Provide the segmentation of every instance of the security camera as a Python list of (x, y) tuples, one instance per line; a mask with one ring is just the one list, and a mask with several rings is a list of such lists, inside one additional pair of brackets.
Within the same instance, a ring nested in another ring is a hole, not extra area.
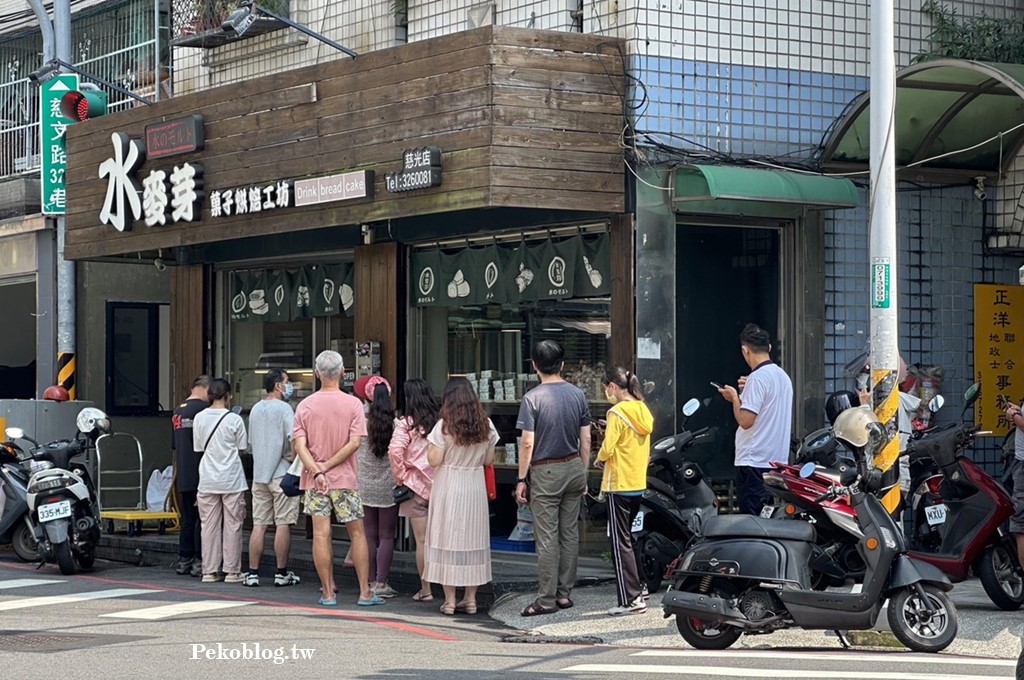
[(46, 82), (55, 76), (58, 72), (59, 67), (54, 62), (48, 62), (36, 70), (31, 72), (28, 77), (31, 83), (38, 85)]
[(974, 190), (974, 194), (977, 199), (983, 201), (986, 199), (987, 195), (985, 188), (985, 179), (982, 175), (974, 178), (976, 182), (976, 187)]
[(166, 265), (163, 260), (159, 257), (154, 259), (153, 263), (158, 272), (164, 272), (166, 269)]

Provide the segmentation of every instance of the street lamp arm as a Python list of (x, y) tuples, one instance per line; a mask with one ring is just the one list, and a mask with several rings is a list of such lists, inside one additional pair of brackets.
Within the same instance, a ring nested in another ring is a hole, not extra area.
[(69, 70), (83, 77), (87, 78), (107, 87), (121, 94), (134, 99), (147, 105), (152, 106), (153, 102), (124, 88), (103, 79), (90, 73), (86, 72), (71, 64), (60, 59), (53, 59), (49, 63)]

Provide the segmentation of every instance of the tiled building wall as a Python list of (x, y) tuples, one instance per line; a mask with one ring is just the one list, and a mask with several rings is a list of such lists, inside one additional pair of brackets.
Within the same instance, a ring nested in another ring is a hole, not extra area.
[(409, 0), (409, 41), (423, 40), (483, 25), (495, 24), (508, 27), (563, 31), (579, 30), (579, 20), (572, 15), (580, 9), (580, 0), (500, 0), (489, 2), (477, 0)]

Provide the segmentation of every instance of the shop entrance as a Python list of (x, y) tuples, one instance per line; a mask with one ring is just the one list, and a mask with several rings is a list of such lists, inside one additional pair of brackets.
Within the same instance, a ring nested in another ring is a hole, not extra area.
[(781, 307), (782, 265), (780, 253), (781, 229), (773, 228), (685, 225), (681, 224), (677, 233), (677, 261), (679, 265), (677, 283), (677, 403), (680, 407), (689, 399), (695, 397), (706, 403), (690, 422), (692, 427), (710, 426), (715, 429), (714, 438), (693, 450), (688, 459), (700, 464), (715, 483), (726, 483), (733, 478), (734, 436), (737, 427), (729, 405), (709, 383), (737, 385), (737, 378), (750, 372), (739, 350), (739, 334), (748, 321), (766, 328), (773, 340), (773, 358), (777, 357), (781, 345), (779, 329), (783, 311)]

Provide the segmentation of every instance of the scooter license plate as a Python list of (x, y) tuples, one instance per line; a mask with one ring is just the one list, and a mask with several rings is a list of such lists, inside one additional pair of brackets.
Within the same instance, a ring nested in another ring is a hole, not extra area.
[(635, 533), (642, 531), (643, 527), (644, 512), (639, 510), (632, 524), (631, 528), (631, 532)]
[(945, 523), (946, 519), (947, 507), (944, 503), (925, 507), (925, 512), (927, 523), (931, 526), (933, 526)]
[(60, 502), (43, 505), (38, 508), (38, 515), (40, 523), (68, 517), (72, 514), (70, 501), (66, 500)]
[(760, 513), (760, 517), (766, 519), (771, 519), (773, 515), (775, 510), (775, 506), (771, 505), (764, 505)]

